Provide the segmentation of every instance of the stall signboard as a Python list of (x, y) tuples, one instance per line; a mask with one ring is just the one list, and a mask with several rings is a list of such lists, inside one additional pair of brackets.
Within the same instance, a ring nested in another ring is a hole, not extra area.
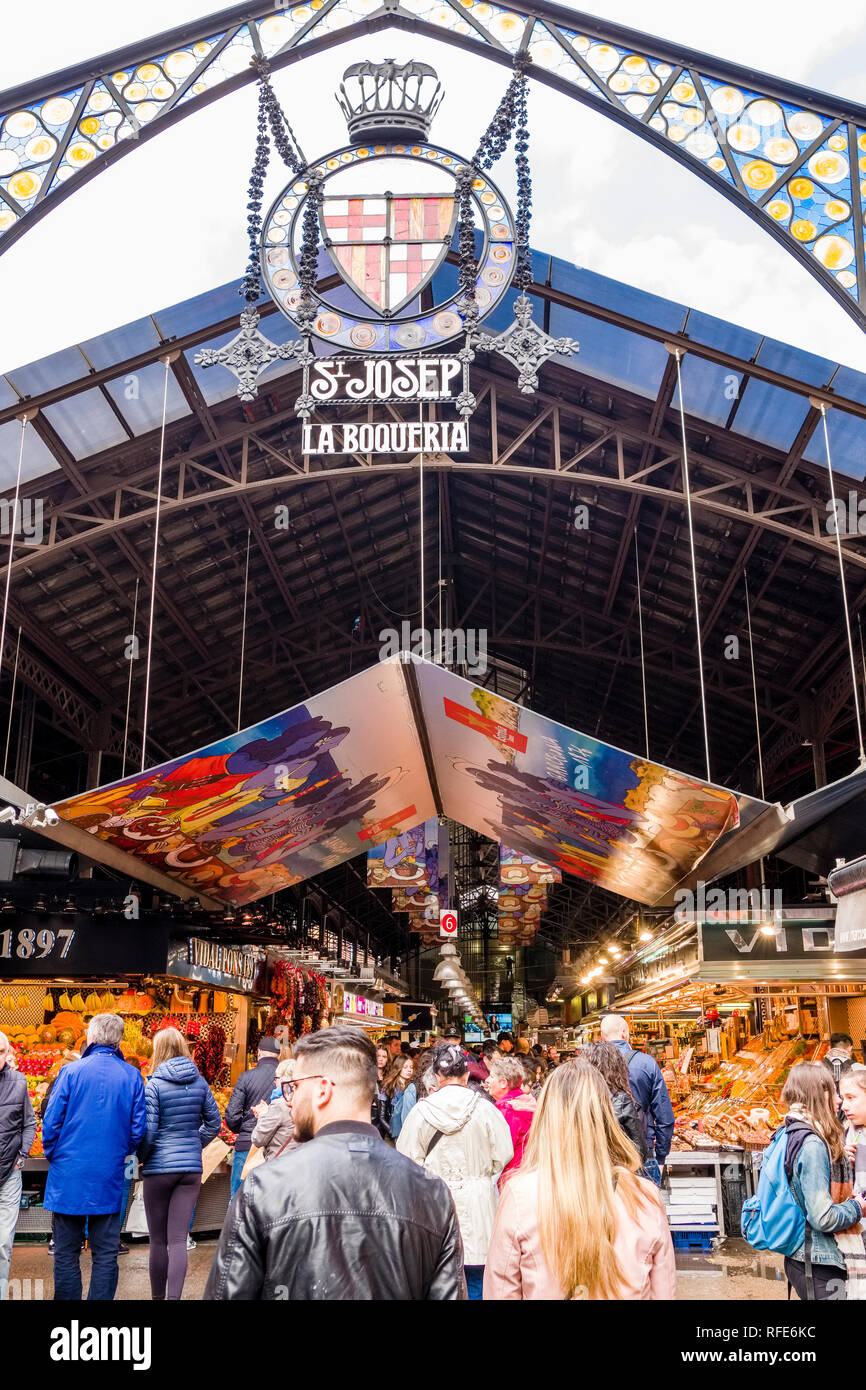
[(725, 921), (699, 922), (699, 970), (695, 978), (722, 980), (726, 978), (765, 980), (866, 980), (866, 964), (857, 944), (839, 951), (835, 938), (835, 909), (794, 909), (772, 914), (770, 919), (760, 922), (750, 913), (727, 913)]
[(266, 954), (260, 948), (230, 945), (200, 937), (190, 937), (172, 941), (169, 946), (165, 973), (171, 976), (213, 986), (223, 990), (241, 992), (265, 992), (264, 970), (266, 963)]
[(343, 996), (343, 1013), (352, 1013), (360, 1016), (380, 1018), (385, 1018), (384, 1006), (381, 1002), (371, 1000), (361, 996), (345, 992)]
[(0, 978), (66, 978), (119, 976), (160, 973), (164, 970), (169, 940), (170, 924), (150, 921), (131, 923), (122, 918), (94, 918), (86, 914), (46, 914), (21, 911), (0, 920)]

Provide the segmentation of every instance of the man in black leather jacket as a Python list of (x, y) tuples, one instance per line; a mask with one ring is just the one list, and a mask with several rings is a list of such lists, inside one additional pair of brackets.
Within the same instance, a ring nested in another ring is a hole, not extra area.
[(295, 1046), (296, 1071), (283, 1090), (290, 1098), (298, 1147), (252, 1171), (232, 1201), (203, 1297), (210, 1300), (465, 1300), (462, 1244), (452, 1199), (446, 1184), (387, 1145), (368, 1121), (376, 1084), (376, 1054), (371, 1042), (359, 1029), (339, 1025), (301, 1038)]

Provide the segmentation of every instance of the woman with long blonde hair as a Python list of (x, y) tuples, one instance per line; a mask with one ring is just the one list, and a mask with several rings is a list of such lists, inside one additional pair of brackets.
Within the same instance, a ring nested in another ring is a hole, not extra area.
[(488, 1255), (484, 1283), (484, 1299), (538, 1300), (547, 1299), (635, 1300), (676, 1298), (675, 1257), (663, 1205), (653, 1184), (638, 1176), (640, 1157), (617, 1123), (606, 1084), (596, 1069), (579, 1061), (561, 1065), (549, 1077), (539, 1099), (522, 1166), (504, 1188)]

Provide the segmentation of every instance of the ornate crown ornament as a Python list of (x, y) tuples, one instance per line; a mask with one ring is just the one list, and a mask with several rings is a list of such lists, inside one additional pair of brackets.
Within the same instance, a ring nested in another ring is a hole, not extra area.
[[(346, 69), (336, 98), (347, 122), (351, 144), (357, 145), (403, 139), (413, 142), (427, 140), (431, 123), (439, 108), (444, 94), (433, 67), (423, 62), (409, 61), (401, 65), (390, 59), (378, 63), (363, 61), (352, 65)], [(353, 100), (345, 85), (350, 80), (356, 89)]]

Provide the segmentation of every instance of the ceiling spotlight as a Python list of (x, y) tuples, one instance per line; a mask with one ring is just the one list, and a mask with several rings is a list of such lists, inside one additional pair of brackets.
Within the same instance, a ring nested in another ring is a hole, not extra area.
[(653, 937), (651, 933), (644, 929), (640, 932), (639, 937), (640, 942), (647, 942), (652, 941)]

